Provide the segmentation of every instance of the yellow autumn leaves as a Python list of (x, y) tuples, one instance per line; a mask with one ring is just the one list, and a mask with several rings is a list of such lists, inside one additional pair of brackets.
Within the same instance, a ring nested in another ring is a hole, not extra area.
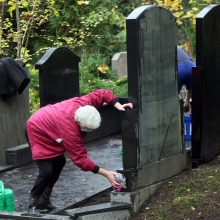
[(193, 23), (194, 25), (195, 23), (195, 17), (197, 14), (205, 5), (210, 4), (214, 2), (213, 0), (189, 0), (188, 5), (188, 9), (187, 11), (184, 7), (184, 4), (182, 0), (156, 0), (155, 3), (170, 10), (174, 15), (177, 19), (177, 24), (179, 25), (183, 24), (183, 20), (186, 19), (191, 19)]
[(79, 0), (77, 2), (78, 5), (88, 5), (90, 2), (91, 1)]
[[(179, 27), (185, 34), (182, 34), (185, 36), (185, 40), (181, 42), (181, 46), (187, 51), (191, 51), (194, 35), (193, 30), (195, 30), (196, 21), (196, 17), (199, 12), (208, 5), (216, 2), (213, 0), (191, 0), (187, 1), (179, 0), (155, 0), (154, 3), (169, 10), (176, 17), (176, 21)], [(146, 0), (142, 2), (146, 3)]]
[(106, 74), (108, 72), (109, 68), (110, 67), (104, 65), (102, 66), (98, 66), (97, 68), (102, 74)]
[(181, 5), (182, 1), (180, 0), (156, 0), (156, 3), (161, 6), (167, 7), (171, 9), (177, 10), (182, 9), (182, 3)]

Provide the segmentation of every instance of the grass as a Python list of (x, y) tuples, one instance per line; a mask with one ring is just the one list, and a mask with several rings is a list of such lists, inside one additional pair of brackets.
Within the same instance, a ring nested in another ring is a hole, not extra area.
[(132, 219), (139, 220), (189, 220), (200, 219), (215, 220), (220, 219), (220, 155), (213, 159), (213, 160), (206, 164), (200, 165), (199, 168), (188, 171), (181, 174), (170, 179), (165, 183), (163, 185), (157, 194), (151, 198), (151, 201), (144, 205), (138, 214)]

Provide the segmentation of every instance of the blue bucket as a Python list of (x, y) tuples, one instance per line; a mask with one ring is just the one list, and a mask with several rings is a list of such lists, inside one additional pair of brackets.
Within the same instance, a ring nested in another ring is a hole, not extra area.
[(184, 135), (185, 141), (191, 141), (192, 133), (192, 115), (185, 115), (184, 117), (185, 133)]

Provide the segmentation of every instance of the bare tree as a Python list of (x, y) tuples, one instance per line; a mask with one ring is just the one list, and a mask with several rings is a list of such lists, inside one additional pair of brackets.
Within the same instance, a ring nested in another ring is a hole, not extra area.
[(21, 34), (20, 19), (19, 5), (19, 1), (17, 0), (16, 1), (16, 16), (17, 32), (17, 59), (20, 59), (21, 57), (21, 50), (22, 46), (21, 41)]
[(0, 30), (2, 30), (4, 17), (4, 8), (5, 4), (6, 3), (2, 2), (0, 4)]
[(22, 45), (24, 45), (25, 49), (27, 48), (31, 32), (33, 27), (34, 17), (35, 12), (37, 3), (37, 0), (35, 0), (33, 3), (33, 7), (31, 13), (32, 16), (30, 17), (25, 31), (22, 38)]

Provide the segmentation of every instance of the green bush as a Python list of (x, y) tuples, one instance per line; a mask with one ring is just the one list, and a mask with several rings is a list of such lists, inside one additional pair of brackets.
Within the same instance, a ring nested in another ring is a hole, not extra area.
[(104, 88), (105, 89), (111, 89), (118, 96), (123, 96), (127, 94), (127, 79), (119, 80), (117, 78), (115, 74), (111, 69), (108, 64), (109, 63), (107, 59), (100, 54), (94, 54), (90, 56), (86, 55), (82, 57), (80, 65), (80, 87), (81, 95), (86, 94), (96, 89)]
[(39, 75), (38, 70), (33, 69), (29, 69), (30, 79), (31, 79), (30, 84), (29, 95), (30, 111), (32, 113), (36, 111), (40, 106), (39, 88)]
[[(118, 97), (127, 95), (127, 77), (121, 79), (117, 79), (115, 74), (108, 65), (108, 60), (100, 54), (94, 54), (90, 56), (84, 55), (81, 60), (79, 67), (80, 73), (80, 94), (83, 95), (91, 92), (96, 89), (111, 89), (114, 93)], [(35, 112), (40, 106), (39, 87), (39, 73), (37, 69), (30, 68), (29, 73), (30, 71), (30, 76), (31, 80), (30, 85), (30, 107), (31, 113)]]

